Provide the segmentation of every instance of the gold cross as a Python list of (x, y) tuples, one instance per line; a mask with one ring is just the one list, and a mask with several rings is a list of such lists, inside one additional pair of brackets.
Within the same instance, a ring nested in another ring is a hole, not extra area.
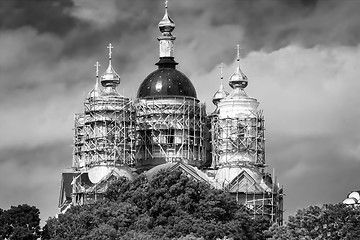
[(168, 0), (165, 0), (165, 8), (168, 8)]
[(96, 68), (96, 77), (100, 76), (99, 75), (99, 67), (101, 66), (98, 61), (97, 61), (95, 65), (94, 65)]
[(107, 48), (109, 49), (109, 59), (113, 58), (112, 57), (112, 49), (114, 48), (110, 42)]

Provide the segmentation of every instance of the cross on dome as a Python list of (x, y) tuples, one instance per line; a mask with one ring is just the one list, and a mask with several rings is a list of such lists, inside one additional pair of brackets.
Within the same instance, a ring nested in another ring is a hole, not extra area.
[[(217, 90), (213, 96), (213, 101), (214, 105), (218, 106), (217, 105), (220, 101), (228, 96), (228, 92), (225, 91), (223, 85), (223, 75), (224, 63), (221, 63), (219, 67), (220, 69), (221, 82), (220, 85), (219, 89)], [(218, 110), (218, 109), (217, 107), (214, 112), (215, 114)]]
[(240, 59), (240, 51), (242, 48), (241, 49), (239, 44), (236, 45), (237, 53), (237, 61), (241, 60)]
[[(120, 77), (115, 71), (112, 66), (112, 49), (114, 48), (112, 44), (110, 42), (107, 47), (109, 50), (109, 64), (107, 69), (103, 75), (101, 77), (101, 82), (104, 87), (110, 87), (108, 93), (109, 92), (113, 92), (113, 91), (117, 86), (120, 82)], [(113, 90), (110, 89), (111, 87)]]
[(239, 44), (236, 45), (237, 55), (237, 59), (238, 65), (235, 73), (231, 75), (229, 82), (229, 84), (232, 88), (236, 88), (239, 87), (242, 89), (244, 89), (248, 84), (248, 79), (246, 75), (242, 72), (240, 65), (240, 49), (241, 49)]
[(99, 75), (99, 67), (101, 66), (98, 61), (97, 61), (95, 65), (94, 64), (96, 71), (96, 77), (100, 76)]
[(95, 66), (96, 74), (96, 80), (94, 88), (89, 92), (89, 99), (95, 100), (93, 99), (100, 97), (102, 95), (102, 91), (99, 85), (99, 69), (100, 65), (98, 61), (97, 61), (95, 65), (93, 66)]
[(220, 73), (221, 79), (223, 79), (223, 75), (224, 63), (222, 62), (219, 67), (220, 69)]
[(168, 6), (168, 0), (165, 0), (165, 7), (167, 10)]
[(113, 58), (112, 57), (112, 49), (114, 48), (112, 44), (110, 42), (107, 48), (109, 49), (109, 59)]

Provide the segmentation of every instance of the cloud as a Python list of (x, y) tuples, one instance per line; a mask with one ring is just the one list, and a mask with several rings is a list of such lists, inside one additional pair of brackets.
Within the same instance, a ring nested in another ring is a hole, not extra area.
[[(238, 38), (246, 48), (247, 52), (263, 49), (267, 51), (272, 51), (296, 43), (310, 48), (320, 44), (329, 46), (336, 45), (356, 46), (359, 41), (360, 18), (357, 12), (360, 2), (349, 0), (342, 1), (330, 0), (309, 1), (299, 0), (290, 1), (276, 0), (271, 1), (263, 0), (226, 1), (208, 0), (199, 0), (195, 1), (186, 0), (182, 1), (169, 1), (169, 12), (176, 22), (190, 27), (192, 23), (198, 23), (198, 19), (207, 19), (198, 30), (205, 30), (225, 25), (232, 27), (232, 31), (239, 31), (244, 32), (244, 38)], [(107, 0), (98, 5), (97, 1), (72, 0), (61, 1), (57, 0), (45, 1), (22, 1), (18, 0), (10, 1), (2, 0), (0, 2), (4, 17), (0, 18), (0, 29), (17, 29), (25, 26), (33, 28), (41, 33), (48, 32), (67, 38), (63, 54), (87, 54), (87, 47), (96, 45), (96, 42), (102, 39), (118, 39), (127, 34), (133, 34), (142, 31), (144, 37), (148, 29), (153, 27), (153, 23), (158, 21), (163, 12), (163, 1), (122, 1)], [(200, 40), (195, 33), (192, 38)]]
[(333, 203), (340, 202), (351, 189), (357, 189), (360, 182), (354, 177), (359, 169), (360, 158), (357, 152), (360, 145), (360, 131), (357, 127), (360, 114), (356, 109), (359, 103), (357, 91), (360, 87), (358, 80), (356, 63), (360, 56), (360, 45), (356, 47), (317, 47), (305, 49), (297, 46), (290, 46), (271, 53), (259, 52), (253, 52), (244, 59), (243, 66), (250, 80), (248, 92), (255, 96), (259, 96), (261, 107), (265, 110), (267, 146), (267, 161), (270, 166), (276, 168), (280, 183), (284, 183), (287, 196), (285, 206), (288, 210), (287, 214), (293, 214), (295, 209), (318, 203)]
[(72, 18), (69, 14), (70, 9), (72, 9), (74, 5), (71, 0), (55, 0), (45, 1), (29, 0), (25, 1), (19, 0), (0, 0), (0, 29), (5, 29), (5, 30), (22, 28), (23, 27), (30, 27), (42, 33), (46, 32), (49, 33), (53, 33), (61, 36), (65, 34), (77, 24), (76, 19)]
[[(40, 34), (34, 29), (27, 27), (23, 27), (23, 28), (11, 31), (2, 31), (0, 38), (0, 49), (1, 53), (0, 60), (0, 65), (2, 78), (0, 91), (4, 91), (6, 92), (14, 90), (21, 84), (29, 83), (29, 85), (34, 84), (42, 79), (42, 75), (45, 74), (49, 74), (44, 64), (50, 64), (57, 60), (60, 53), (58, 49), (62, 47), (62, 41), (53, 35), (48, 33)], [(25, 76), (20, 76), (26, 71), (32, 71), (37, 69), (41, 70), (43, 74), (39, 74), (33, 80)]]
[[(360, 159), (359, 155), (360, 143), (360, 130), (357, 126), (360, 112), (355, 110), (360, 103), (358, 96), (359, 83), (357, 62), (360, 57), (360, 45), (355, 47), (347, 46), (330, 47), (318, 46), (311, 48), (291, 45), (273, 52), (259, 51), (250, 53), (240, 61), (242, 68), (249, 79), (249, 86), (245, 89), (249, 96), (257, 98), (260, 102), (260, 109), (264, 110), (266, 125), (267, 161), (270, 173), (274, 167), (280, 184), (284, 184), (286, 196), (285, 200), (286, 216), (294, 213), (297, 208), (319, 203), (334, 203), (342, 201), (348, 192), (358, 188), (360, 182), (356, 180), (356, 172), (360, 170)], [(218, 66), (206, 74), (190, 74), (194, 82), (200, 99), (206, 100), (208, 113), (214, 109), (211, 99), (212, 95), (218, 88), (220, 83)], [(226, 91), (231, 90), (227, 84), (228, 79), (235, 70), (236, 62), (227, 65), (224, 71)]]
[[(358, 102), (356, 99), (356, 91), (360, 86), (357, 80), (357, 71), (356, 62), (360, 55), (360, 45), (355, 48), (351, 47), (336, 47), (332, 48), (316, 47), (309, 49), (305, 49), (294, 46), (290, 46), (269, 54), (259, 52), (248, 55), (244, 64), (248, 64), (250, 82), (254, 79), (254, 88), (258, 90), (258, 94), (262, 99), (267, 97), (273, 101), (263, 101), (264, 108), (269, 108), (274, 110), (268, 113), (271, 118), (270, 120), (277, 128), (273, 130), (278, 133), (299, 136), (303, 136), (323, 134), (336, 135), (346, 135), (354, 130), (349, 127), (356, 122), (354, 117), (358, 117), (359, 113), (353, 112), (349, 109), (355, 108)], [(288, 125), (281, 124), (277, 124), (275, 119), (282, 116), (288, 119)]]
[(1, 194), (0, 201), (0, 208), (5, 209), (24, 203), (34, 205), (40, 209), (40, 215), (43, 225), (49, 216), (55, 216), (58, 212), (57, 205), (60, 188), (61, 176), (61, 170), (71, 165), (71, 147), (70, 142), (54, 142), (30, 150), (19, 147), (11, 150), (3, 150), (0, 159), (1, 166), (0, 171), (1, 180), (0, 183)]
[[(335, 138), (323, 137), (301, 138), (281, 136), (279, 139), (268, 137), (270, 144), (267, 145), (268, 152), (267, 156), (271, 163), (271, 167), (276, 166), (276, 172), (279, 177), (280, 183), (284, 185), (285, 191), (285, 210), (286, 208), (285, 216), (294, 214), (297, 209), (316, 204), (333, 203), (341, 202), (346, 196), (351, 191), (359, 189), (360, 182), (356, 176), (360, 169), (359, 162), (360, 160), (358, 156), (349, 156), (343, 153), (344, 146), (350, 142), (343, 140), (346, 138), (333, 137)], [(284, 142), (289, 143), (279, 147)]]
[(233, 31), (244, 30), (244, 39), (238, 39), (246, 47), (247, 53), (256, 50), (260, 50), (273, 51), (296, 43), (307, 48), (311, 48), (317, 45), (324, 45), (328, 46), (339, 45), (356, 46), (360, 40), (359, 30), (360, 28), (360, 17), (358, 13), (360, 6), (360, 2), (351, 0), (339, 1), (334, 0), (306, 1), (283, 1), (251, 0), (237, 1), (233, 0), (225, 1), (213, 1), (201, 0), (195, 2), (187, 0), (179, 2), (174, 2), (174, 9), (175, 13), (184, 14), (188, 22), (197, 22), (195, 20), (203, 15), (209, 15), (209, 20), (208, 24), (210, 28), (225, 25), (229, 25), (233, 27)]
[(117, 12), (115, 6), (115, 0), (107, 1), (106, 4), (100, 4), (96, 1), (82, 0), (75, 0), (74, 2), (75, 6), (71, 12), (71, 15), (79, 19), (93, 23), (96, 27), (103, 28), (114, 23), (117, 17)]
[[(1, 53), (0, 62), (0, 100), (0, 108), (1, 112), (0, 121), (4, 127), (3, 132), (7, 137), (0, 140), (0, 149), (23, 146), (23, 148), (34, 147), (49, 142), (67, 139), (71, 139), (73, 114), (81, 109), (81, 104), (84, 94), (95, 81), (93, 70), (94, 59), (59, 59), (59, 49), (62, 45), (62, 41), (52, 34), (45, 33), (41, 34), (30, 28), (23, 28), (12, 31), (4, 31), (0, 38), (0, 49)], [(77, 105), (72, 104), (74, 100), (80, 103)]]

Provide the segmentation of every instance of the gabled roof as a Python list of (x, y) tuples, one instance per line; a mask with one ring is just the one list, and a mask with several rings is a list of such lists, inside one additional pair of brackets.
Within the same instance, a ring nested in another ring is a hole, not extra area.
[(259, 184), (244, 170), (241, 173), (231, 181), (226, 187), (227, 188), (229, 192), (252, 192), (250, 193), (257, 192), (263, 192), (263, 190)]
[(181, 162), (177, 162), (176, 164), (171, 167), (170, 166), (170, 171), (179, 170), (186, 174), (189, 177), (195, 179), (200, 182), (205, 182), (209, 184), (210, 184), (209, 180), (206, 174), (205, 174), (197, 168)]
[(225, 186), (224, 186), (228, 191), (233, 192), (237, 192), (260, 193), (269, 192), (273, 191), (273, 187), (271, 183), (267, 181), (264, 181), (263, 176), (260, 172), (256, 171), (254, 171), (254, 169), (243, 168), (241, 172), (235, 177), (230, 181), (230, 183)]
[(205, 182), (209, 184), (210, 184), (209, 177), (208, 179), (207, 175), (197, 168), (182, 162), (179, 162), (175, 163), (165, 163), (157, 166), (145, 172), (146, 177), (150, 180), (154, 177), (153, 176), (163, 169), (169, 169), (170, 171), (179, 170), (181, 171), (189, 177), (196, 180), (196, 181)]

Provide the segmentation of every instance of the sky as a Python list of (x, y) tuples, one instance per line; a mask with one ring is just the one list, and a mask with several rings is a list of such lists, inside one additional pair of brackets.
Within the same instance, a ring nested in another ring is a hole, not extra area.
[[(169, 14), (176, 23), (175, 60), (179, 62), (178, 69), (189, 77), (197, 90), (198, 98), (207, 104), (207, 113), (215, 110), (211, 100), (220, 83), (220, 63), (225, 62), (224, 77), (226, 82), (235, 69), (236, 44), (241, 44), (241, 67), (250, 80), (245, 92), (260, 102), (260, 108), (264, 110), (266, 129), (266, 159), (270, 173), (274, 170), (286, 194), (284, 202), (285, 216), (294, 214), (297, 209), (313, 205), (341, 202), (351, 191), (360, 189), (360, 130), (359, 126), (360, 112), (360, 80), (360, 1), (352, 0), (169, 0)], [(0, 142), (0, 208), (7, 209), (12, 205), (26, 203), (40, 208), (42, 222), (58, 213), (57, 205), (60, 189), (61, 171), (71, 166), (72, 156), (73, 121), (74, 113), (82, 112), (84, 99), (95, 83), (95, 61), (101, 63), (100, 74), (107, 68), (107, 44), (113, 43), (113, 66), (122, 78), (118, 91), (128, 97), (135, 98), (139, 86), (146, 76), (155, 69), (158, 58), (158, 43), (157, 38), (160, 34), (157, 25), (164, 13), (164, 0), (0, 0), (0, 127), (2, 135)], [(225, 83), (228, 92), (230, 87)]]

